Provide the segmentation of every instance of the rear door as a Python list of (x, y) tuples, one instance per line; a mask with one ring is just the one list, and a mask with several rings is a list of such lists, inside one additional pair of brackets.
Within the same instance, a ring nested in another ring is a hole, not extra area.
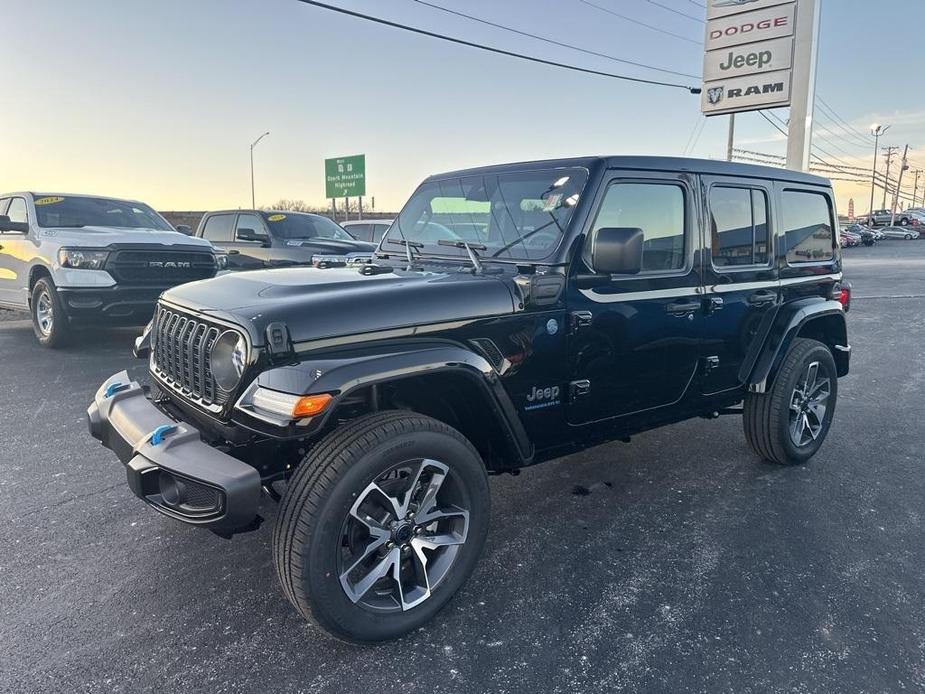
[[(651, 172), (623, 172), (612, 174), (600, 193), (588, 239), (596, 228), (617, 227), (640, 228), (644, 233), (643, 271), (637, 276), (612, 276), (608, 283), (591, 289), (578, 288), (573, 277), (569, 287), (570, 334), (569, 343), (570, 372), (573, 379), (569, 401), (569, 422), (576, 425), (646, 412), (677, 403), (687, 395), (698, 368), (700, 323), (704, 317), (701, 292), (699, 215), (700, 199), (695, 175)], [(587, 248), (580, 262), (590, 271), (589, 254)]]
[(706, 316), (703, 323), (704, 378), (699, 381), (702, 395), (711, 395), (743, 386), (780, 305), (780, 283), (773, 238), (776, 230), (772, 217), (773, 184), (767, 181), (716, 176), (703, 176), (702, 181), (705, 208), (704, 275)]

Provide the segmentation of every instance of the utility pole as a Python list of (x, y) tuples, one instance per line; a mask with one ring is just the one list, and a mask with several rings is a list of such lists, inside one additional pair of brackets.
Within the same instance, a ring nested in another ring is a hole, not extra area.
[(892, 158), (894, 153), (898, 152), (899, 147), (886, 147), (882, 149), (885, 153), (886, 159), (886, 169), (884, 191), (881, 209), (886, 209), (886, 203), (889, 185), (890, 185), (890, 177)]
[(919, 180), (919, 178), (923, 171), (918, 169), (913, 172), (915, 175), (915, 181), (913, 197), (912, 203), (912, 207), (915, 208), (917, 203), (917, 195)]
[(871, 189), (869, 213), (869, 221), (871, 220), (873, 213), (877, 168), (877, 161), (879, 153), (879, 137), (888, 130), (891, 126), (884, 126), (876, 123), (871, 126), (871, 133), (875, 138)]
[(794, 43), (791, 100), (791, 112), (788, 130), (787, 156), (786, 165), (788, 169), (809, 171), (810, 161), (814, 112), (821, 0), (800, 0), (796, 6), (796, 30)]
[(729, 115), (729, 122), (727, 146), (727, 152), (726, 161), (730, 162), (733, 161), (733, 156), (735, 132), (735, 113)]
[(896, 214), (904, 171), (908, 169), (907, 158), (909, 146), (908, 143), (905, 147), (900, 169), (898, 180), (892, 203), (891, 210), (892, 213), (890, 226), (894, 226)]

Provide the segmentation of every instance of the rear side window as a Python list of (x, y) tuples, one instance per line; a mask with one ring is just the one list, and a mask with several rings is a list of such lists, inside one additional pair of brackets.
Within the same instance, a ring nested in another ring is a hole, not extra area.
[(782, 210), (787, 262), (793, 264), (831, 261), (834, 257), (834, 225), (832, 212), (828, 197), (818, 193), (788, 190), (782, 194)]
[(212, 215), (207, 221), (203, 233), (203, 237), (209, 241), (220, 242), (227, 242), (231, 241), (233, 237), (234, 215), (230, 214)]
[(371, 236), (371, 225), (367, 224), (357, 224), (346, 227), (346, 230), (356, 239), (366, 241), (370, 240)]
[(26, 204), (24, 198), (12, 198), (6, 214), (10, 219), (10, 221), (23, 223), (28, 222), (28, 218)]
[(616, 183), (611, 185), (606, 194), (594, 226), (594, 230), (602, 228), (640, 228), (644, 233), (643, 272), (661, 272), (682, 270), (685, 265), (685, 191), (678, 185), (654, 183)]
[(721, 186), (711, 188), (710, 200), (713, 265), (718, 268), (768, 265), (770, 260), (767, 197), (763, 190)]
[(2, 198), (0, 201), (0, 215), (5, 215), (7, 207), (10, 201), (10, 198)]

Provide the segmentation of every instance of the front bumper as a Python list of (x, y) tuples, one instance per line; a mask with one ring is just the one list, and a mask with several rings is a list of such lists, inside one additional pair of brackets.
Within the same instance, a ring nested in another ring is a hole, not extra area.
[(160, 294), (170, 287), (125, 287), (116, 285), (112, 287), (73, 288), (63, 287), (57, 289), (64, 310), (70, 321), (76, 325), (99, 324), (143, 325), (151, 319)]
[(261, 491), (261, 478), (255, 468), (214, 448), (203, 441), (198, 430), (185, 422), (171, 419), (148, 400), (141, 385), (130, 380), (125, 370), (108, 378), (97, 392), (87, 412), (90, 434), (116, 454), (126, 468), (128, 485), (134, 494), (161, 513), (191, 525), (208, 528), (224, 536), (250, 529), (258, 522), (257, 509)]

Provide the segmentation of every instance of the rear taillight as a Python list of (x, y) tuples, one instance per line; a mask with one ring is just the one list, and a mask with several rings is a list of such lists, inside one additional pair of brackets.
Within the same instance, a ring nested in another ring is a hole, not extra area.
[(850, 309), (852, 294), (852, 288), (850, 283), (843, 283), (843, 284), (835, 286), (833, 292), (833, 298), (837, 300), (843, 307), (847, 313)]

